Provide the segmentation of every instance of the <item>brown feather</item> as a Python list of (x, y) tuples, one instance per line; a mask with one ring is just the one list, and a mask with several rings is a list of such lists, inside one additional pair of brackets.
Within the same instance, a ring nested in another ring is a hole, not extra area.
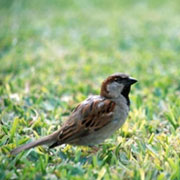
[[(108, 99), (100, 99), (92, 101), (86, 104), (81, 104), (76, 107), (76, 111), (73, 111), (73, 112), (69, 119), (64, 125), (61, 129), (57, 142), (56, 142), (49, 148), (57, 146), (64, 143), (70, 144), (74, 144), (78, 145), (78, 139), (84, 137), (82, 136), (87, 136), (93, 131), (97, 131), (97, 130), (102, 128), (108, 124), (111, 120), (113, 115), (113, 111), (115, 107), (115, 102), (112, 101)], [(74, 113), (77, 113), (78, 110), (81, 114), (82, 119), (77, 119), (74, 117)]]

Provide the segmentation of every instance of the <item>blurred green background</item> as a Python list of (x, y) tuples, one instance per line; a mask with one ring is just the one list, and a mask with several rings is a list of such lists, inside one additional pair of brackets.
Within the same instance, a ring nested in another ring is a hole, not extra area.
[[(161, 180), (165, 179), (180, 180), (180, 175), (180, 78), (180, 1), (156, 0), (112, 0), (76, 0), (38, 0), (0, 0), (0, 128), (0, 179), (122, 179), (156, 179)], [(123, 127), (104, 143), (97, 154), (90, 154), (87, 149), (79, 147), (65, 146), (54, 149), (49, 152), (41, 147), (27, 151), (15, 157), (8, 155), (11, 149), (25, 142), (48, 134), (61, 126), (62, 122), (66, 119), (73, 108), (90, 94), (99, 94), (100, 85), (104, 78), (115, 72), (124, 72), (138, 79), (139, 83), (132, 88), (131, 97), (132, 102), (130, 116)]]

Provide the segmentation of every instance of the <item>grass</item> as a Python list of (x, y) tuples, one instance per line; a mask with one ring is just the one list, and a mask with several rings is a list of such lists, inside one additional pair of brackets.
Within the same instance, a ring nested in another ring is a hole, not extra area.
[[(172, 180), (180, 180), (180, 175), (180, 67), (179, 63), (180, 51), (180, 26), (179, 1), (143, 1), (139, 0), (135, 2), (131, 0), (113, 1), (104, 0), (80, 1), (67, 0), (37, 1), (8, 0), (0, 2), (0, 124), (0, 179), (83, 179), (108, 180), (112, 179), (139, 180), (150, 180), (154, 179), (161, 180), (167, 179)], [(49, 151), (44, 146), (24, 152), (14, 157), (9, 156), (10, 150), (19, 145), (50, 133), (61, 126), (68, 117), (73, 108), (90, 94), (98, 94), (102, 80), (110, 74), (117, 72), (125, 72), (138, 79), (139, 83), (131, 89), (131, 111), (128, 119), (123, 127), (104, 143), (97, 154), (89, 154), (86, 148), (70, 146), (62, 146)]]

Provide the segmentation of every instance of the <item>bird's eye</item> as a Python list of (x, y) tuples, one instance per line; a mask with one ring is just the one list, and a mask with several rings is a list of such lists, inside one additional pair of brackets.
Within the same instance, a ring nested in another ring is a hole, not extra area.
[(120, 80), (117, 78), (114, 79), (115, 82), (119, 82)]

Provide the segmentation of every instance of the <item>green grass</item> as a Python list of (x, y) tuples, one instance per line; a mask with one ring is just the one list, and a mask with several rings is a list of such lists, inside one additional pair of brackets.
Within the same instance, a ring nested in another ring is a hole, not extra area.
[[(150, 180), (154, 179), (161, 180), (180, 180), (180, 30), (180, 4), (178, 0), (172, 1), (147, 1), (134, 1), (82, 0), (78, 1), (72, 0), (30, 1), (16, 0), (12, 1), (8, 0), (4, 1), (0, 0), (0, 7), (0, 143), (0, 179), (88, 179), (109, 180), (113, 179), (138, 180)], [(24, 152), (15, 157), (8, 155), (11, 149), (26, 142), (48, 134), (59, 128), (68, 117), (73, 108), (90, 94), (98, 94), (101, 82), (105, 77), (116, 72), (125, 72), (138, 79), (139, 83), (131, 89), (131, 111), (128, 119), (122, 128), (104, 143), (97, 154), (89, 154), (86, 148), (70, 146), (62, 146), (49, 151), (44, 146)]]

